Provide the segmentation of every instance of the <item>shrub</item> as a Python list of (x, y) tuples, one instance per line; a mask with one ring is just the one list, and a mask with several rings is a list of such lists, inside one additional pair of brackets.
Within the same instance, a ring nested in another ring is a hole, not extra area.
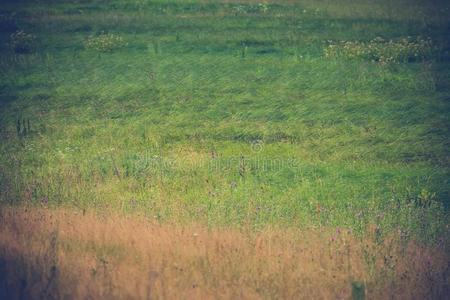
[(84, 44), (85, 48), (95, 50), (101, 52), (111, 52), (117, 49), (121, 48), (126, 45), (126, 44), (123, 38), (117, 35), (103, 33), (99, 35), (91, 35), (85, 40)]
[(239, 14), (261, 13), (266, 13), (269, 9), (269, 5), (264, 3), (258, 3), (260, 4), (246, 5), (237, 5), (233, 7), (233, 11), (234, 11), (236, 15)]
[(33, 51), (35, 47), (35, 43), (36, 37), (33, 35), (25, 32), (21, 30), (20, 30), (10, 35), (10, 46), (13, 51), (17, 53), (28, 53)]
[(433, 48), (432, 41), (429, 39), (417, 38), (415, 41), (408, 38), (403, 38), (397, 41), (387, 40), (379, 37), (367, 42), (353, 41), (347, 41), (331, 42), (325, 49), (325, 57), (332, 58), (365, 59), (384, 64), (389, 63), (401, 63), (427, 59), (431, 57), (433, 53)]

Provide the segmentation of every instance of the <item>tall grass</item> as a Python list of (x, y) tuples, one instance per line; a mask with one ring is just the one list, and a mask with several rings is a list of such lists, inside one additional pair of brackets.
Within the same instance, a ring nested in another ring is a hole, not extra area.
[(18, 295), (28, 298), (39, 298), (46, 297), (80, 299), (91, 297), (98, 299), (124, 298), (131, 299), (180, 298), (240, 298), (252, 299), (273, 298), (345, 298), (366, 297), (372, 299), (398, 298), (437, 299), (447, 296), (449, 274), (448, 265), (448, 254), (443, 247), (429, 248), (395, 238), (378, 241), (375, 232), (369, 233), (362, 239), (357, 238), (347, 229), (334, 229), (314, 230), (267, 228), (259, 233), (251, 230), (208, 229), (194, 225), (180, 227), (176, 225), (162, 225), (137, 218), (128, 218), (105, 212), (96, 215), (90, 212), (69, 210), (23, 209), (2, 208), (0, 232), (1, 275), (0, 282), (4, 298)]

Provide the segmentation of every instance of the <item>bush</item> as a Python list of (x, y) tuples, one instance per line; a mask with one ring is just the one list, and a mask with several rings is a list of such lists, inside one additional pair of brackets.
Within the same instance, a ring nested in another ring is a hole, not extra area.
[(10, 46), (13, 51), (17, 53), (28, 53), (33, 51), (35, 47), (35, 42), (36, 38), (34, 35), (23, 32), (25, 31), (20, 30), (10, 35)]
[(97, 36), (91, 35), (85, 40), (84, 44), (85, 48), (95, 50), (101, 52), (111, 52), (117, 49), (124, 47), (126, 44), (123, 38), (117, 35), (111, 34), (107, 34), (103, 33)]
[(258, 3), (260, 4), (248, 5), (238, 5), (233, 7), (233, 11), (234, 11), (236, 15), (239, 14), (261, 13), (266, 13), (269, 9), (269, 5), (264, 3)]
[(403, 63), (407, 62), (427, 59), (432, 57), (433, 49), (432, 41), (429, 39), (418, 38), (415, 40), (411, 40), (407, 38), (403, 38), (397, 41), (387, 40), (379, 37), (367, 42), (347, 41), (331, 42), (325, 49), (325, 57), (332, 58), (363, 59), (379, 62), (383, 64), (390, 63)]

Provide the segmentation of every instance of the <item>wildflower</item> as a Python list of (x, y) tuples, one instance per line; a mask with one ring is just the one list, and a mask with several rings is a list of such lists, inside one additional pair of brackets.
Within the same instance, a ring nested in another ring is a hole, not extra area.
[(41, 204), (45, 206), (47, 206), (48, 202), (48, 197), (44, 196), (41, 200)]

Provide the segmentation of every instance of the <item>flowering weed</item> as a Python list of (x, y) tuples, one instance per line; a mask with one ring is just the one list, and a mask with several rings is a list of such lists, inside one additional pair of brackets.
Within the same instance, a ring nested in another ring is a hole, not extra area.
[(381, 64), (394, 63), (403, 63), (428, 59), (432, 57), (433, 53), (433, 45), (431, 39), (417, 38), (415, 41), (410, 38), (403, 38), (397, 41), (391, 40), (386, 40), (380, 37), (374, 39), (367, 42), (353, 41), (347, 41), (331, 42), (325, 49), (325, 57), (330, 58), (363, 59), (381, 63)]
[(101, 52), (111, 52), (117, 49), (124, 47), (126, 43), (123, 38), (117, 35), (111, 33), (107, 34), (103, 33), (97, 36), (91, 35), (85, 40), (84, 44), (85, 48), (95, 50)]

